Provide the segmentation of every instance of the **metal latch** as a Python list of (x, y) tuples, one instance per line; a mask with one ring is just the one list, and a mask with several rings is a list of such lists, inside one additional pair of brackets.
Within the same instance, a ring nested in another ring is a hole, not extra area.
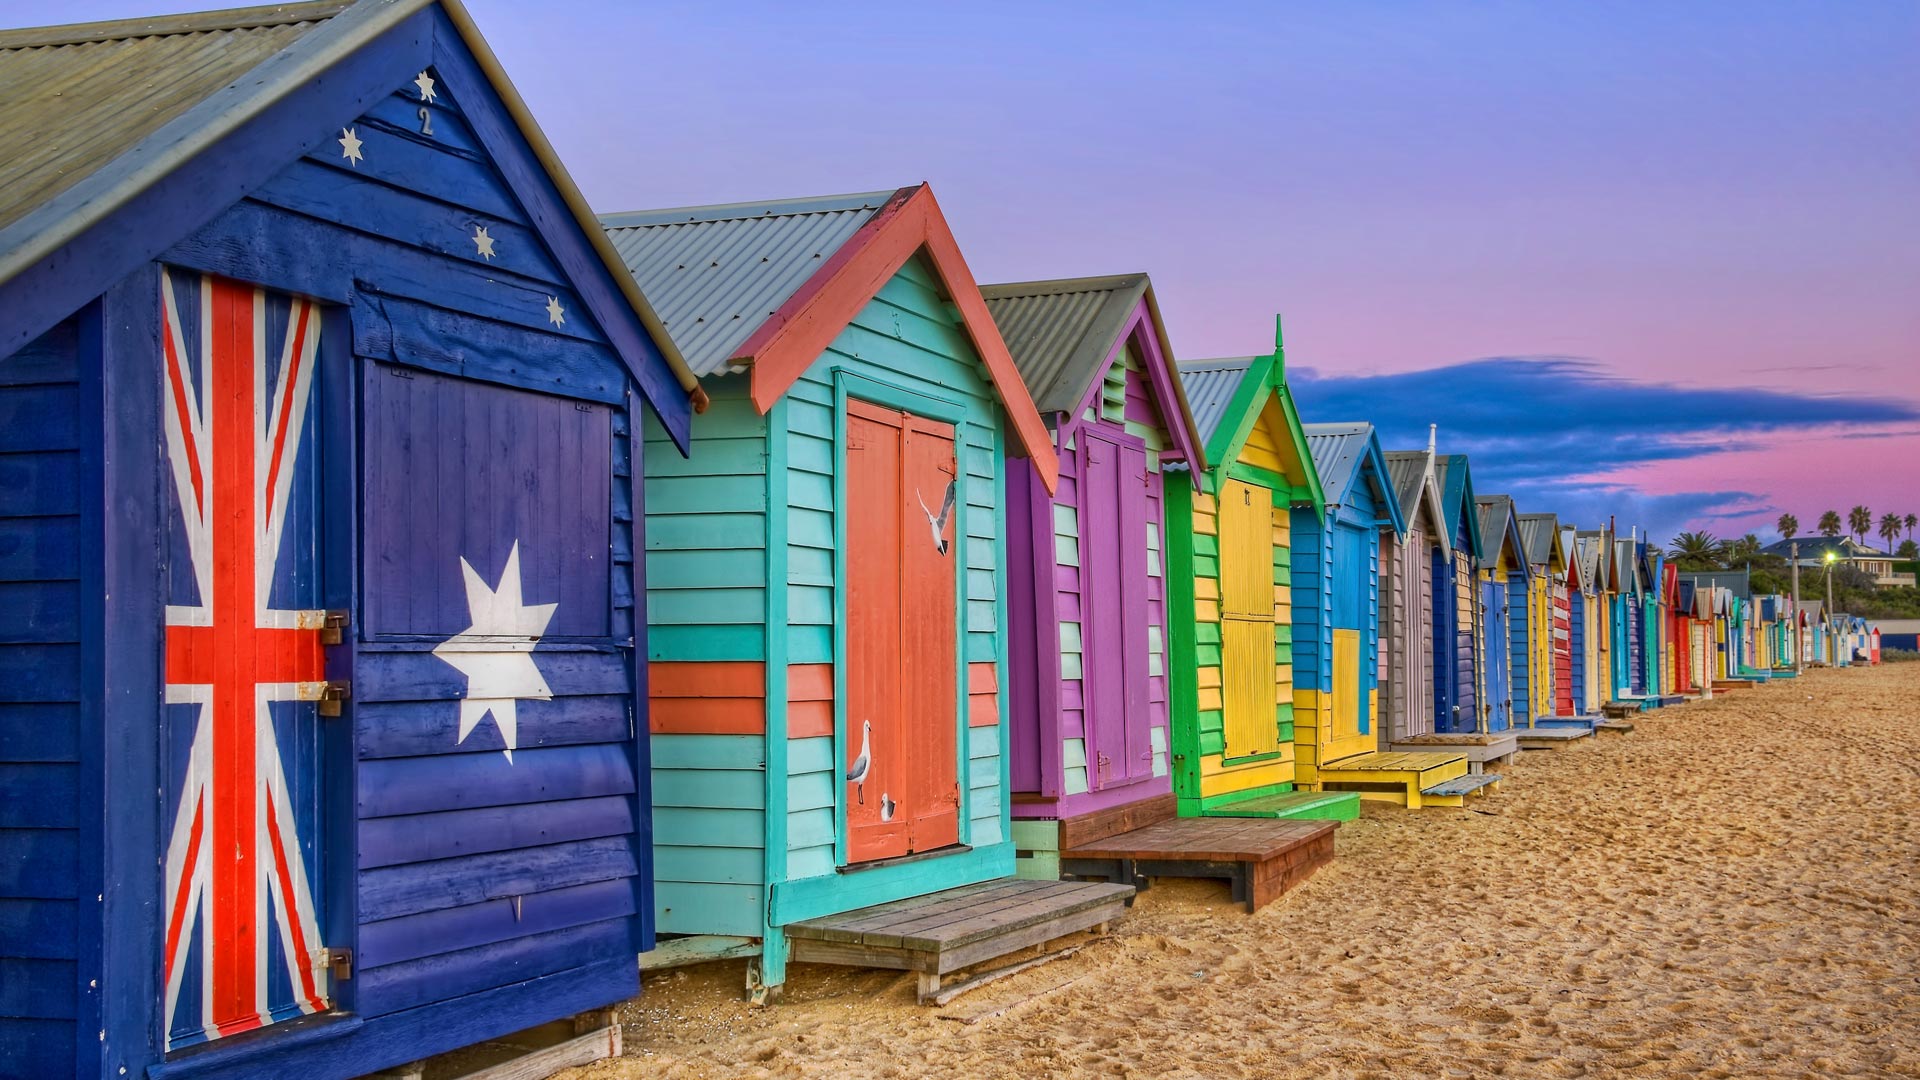
[(320, 716), (329, 717), (339, 717), (342, 713), (342, 702), (350, 698), (350, 683), (344, 679), (326, 682), (317, 704), (317, 711)]
[(320, 964), (328, 968), (334, 981), (347, 981), (352, 979), (352, 969), (353, 953), (351, 949), (339, 948), (323, 948), (318, 951), (317, 958)]
[(339, 645), (343, 643), (345, 629), (350, 623), (350, 613), (343, 610), (333, 610), (325, 613), (321, 629), (320, 640), (323, 645)]

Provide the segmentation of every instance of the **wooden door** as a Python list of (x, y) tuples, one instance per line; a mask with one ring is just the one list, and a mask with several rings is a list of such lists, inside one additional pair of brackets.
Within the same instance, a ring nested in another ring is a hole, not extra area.
[(1505, 584), (1496, 580), (1482, 581), (1483, 639), (1483, 654), (1485, 658), (1485, 697), (1483, 711), (1488, 731), (1505, 731), (1511, 724), (1511, 684), (1508, 663), (1508, 623), (1507, 590)]
[(1323, 761), (1329, 764), (1374, 749), (1373, 740), (1362, 724), (1365, 692), (1361, 685), (1363, 675), (1361, 630), (1337, 629), (1333, 630), (1332, 675), (1334, 686), (1331, 725), (1323, 745)]
[(1274, 625), (1272, 492), (1269, 488), (1229, 479), (1217, 499), (1221, 585), (1222, 684), (1224, 756), (1231, 759), (1279, 751)]
[(165, 764), (162, 925), (163, 1026), (168, 1049), (221, 1038), (331, 1008), (329, 980), (316, 955), (323, 947), (323, 728), (316, 704), (329, 673), (320, 629), (325, 613), (321, 420), (313, 392), (322, 318), (315, 303), (224, 279), (170, 272), (162, 278), (163, 340), (155, 343), (155, 363), (164, 367), (166, 458), (172, 480), (167, 516), (173, 546), (166, 573), (164, 702), (158, 721)]
[(1089, 788), (1098, 791), (1152, 776), (1149, 706), (1149, 642), (1147, 630), (1147, 472), (1144, 446), (1112, 439), (1094, 430), (1081, 430), (1081, 558), (1083, 611), (1082, 628)]
[(848, 862), (868, 862), (957, 844), (959, 813), (957, 652), (960, 630), (956, 614), (959, 492), (952, 425), (857, 401), (848, 401), (846, 421), (846, 584), (847, 588), (845, 794)]

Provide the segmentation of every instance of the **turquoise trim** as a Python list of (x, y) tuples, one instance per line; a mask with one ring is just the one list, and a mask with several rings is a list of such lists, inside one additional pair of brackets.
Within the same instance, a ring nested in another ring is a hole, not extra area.
[(770, 922), (779, 925), (922, 895), (1015, 873), (1015, 846), (1010, 840), (937, 858), (775, 884), (770, 887)]
[[(764, 756), (764, 879), (769, 885), (786, 880), (789, 855), (787, 848), (788, 752), (787, 724), (788, 680), (786, 639), (790, 551), (787, 543), (788, 489), (787, 401), (784, 397), (776, 401), (766, 415), (767, 446), (766, 574), (766, 634)], [(759, 963), (761, 986), (776, 986), (784, 982), (789, 943), (769, 910)]]
[(843, 408), (845, 399), (850, 396), (876, 405), (900, 409), (928, 419), (959, 425), (964, 423), (968, 414), (964, 403), (954, 399), (929, 394), (876, 378), (836, 368), (834, 372), (836, 405)]

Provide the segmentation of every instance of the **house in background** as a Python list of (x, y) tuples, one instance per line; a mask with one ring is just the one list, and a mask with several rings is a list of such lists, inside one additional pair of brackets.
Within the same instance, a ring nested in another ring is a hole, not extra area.
[(1791, 560), (1797, 546), (1799, 565), (1805, 570), (1824, 571), (1830, 561), (1836, 564), (1850, 566), (1871, 577), (1877, 587), (1910, 587), (1916, 584), (1916, 577), (1896, 556), (1856, 541), (1849, 537), (1802, 536), (1789, 540), (1781, 540), (1762, 548), (1764, 553)]

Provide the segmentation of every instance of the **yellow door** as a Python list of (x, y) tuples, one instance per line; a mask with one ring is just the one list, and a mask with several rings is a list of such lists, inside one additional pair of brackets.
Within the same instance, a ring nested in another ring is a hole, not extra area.
[(1334, 629), (1333, 634), (1332, 673), (1332, 718), (1321, 760), (1327, 763), (1373, 750), (1374, 738), (1360, 730), (1361, 631), (1348, 629)]
[(1279, 751), (1276, 699), (1272, 514), (1272, 494), (1269, 489), (1239, 481), (1227, 481), (1218, 500), (1218, 517), (1221, 607), (1222, 694), (1224, 757), (1230, 760)]

